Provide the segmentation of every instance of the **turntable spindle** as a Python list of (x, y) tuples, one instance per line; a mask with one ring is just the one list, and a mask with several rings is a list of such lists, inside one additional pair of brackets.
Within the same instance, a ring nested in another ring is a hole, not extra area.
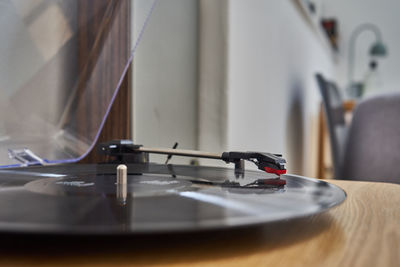
[(117, 166), (117, 185), (123, 185), (127, 184), (127, 166), (123, 164), (121, 164)]
[(116, 190), (116, 194), (118, 201), (120, 205), (124, 205), (126, 204), (127, 194), (127, 166), (123, 164), (117, 166), (117, 175)]

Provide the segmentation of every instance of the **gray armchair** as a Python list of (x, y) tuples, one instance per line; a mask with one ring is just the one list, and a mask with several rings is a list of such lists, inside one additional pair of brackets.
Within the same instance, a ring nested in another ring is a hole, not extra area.
[(380, 181), (400, 183), (400, 93), (396, 93), (372, 97), (358, 104), (353, 114), (353, 119), (349, 131), (344, 157), (343, 165), (339, 174), (339, 178), (355, 180)]

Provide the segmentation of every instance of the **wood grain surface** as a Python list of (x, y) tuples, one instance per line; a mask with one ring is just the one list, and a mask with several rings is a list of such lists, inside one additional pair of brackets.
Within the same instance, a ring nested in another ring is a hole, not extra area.
[[(99, 106), (109, 104), (103, 99), (107, 99), (104, 94), (109, 94), (114, 92), (108, 88), (114, 88), (120, 78), (120, 74), (130, 53), (131, 45), (130, 25), (131, 19), (131, 10), (130, 1), (122, 0), (103, 0), (89, 1), (78, 1), (78, 21), (80, 25), (78, 35), (78, 68), (81, 75), (78, 87), (78, 90), (94, 90), (98, 93), (95, 98), (90, 98), (84, 99), (85, 105), (77, 113), (77, 127), (81, 135), (85, 137), (93, 122), (94, 116), (98, 115)], [(131, 70), (129, 69), (122, 83), (116, 98), (102, 130), (97, 143), (110, 141), (114, 139), (132, 139), (131, 126)], [(95, 77), (90, 77), (92, 71), (97, 62), (99, 52), (101, 47), (103, 50), (102, 60), (110, 63), (102, 66), (101, 71), (97, 71)], [(81, 163), (95, 163), (104, 161), (104, 157), (97, 154), (95, 148)], [(94, 35), (98, 32), (103, 32), (111, 35), (111, 37), (105, 34)], [(107, 37), (112, 39), (112, 42), (105, 42)], [(87, 84), (88, 79), (92, 82)]]
[(232, 231), (208, 232), (191, 235), (169, 235), (148, 237), (142, 236), (111, 238), (73, 238), (63, 237), (53, 238), (26, 236), (17, 237), (13, 236), (3, 237), (0, 247), (0, 266), (7, 266), (150, 266), (297, 266), (400, 266), (399, 246), (400, 242), (400, 186), (392, 184), (348, 181), (331, 181), (344, 188), (349, 197), (342, 205), (323, 214), (293, 221)]

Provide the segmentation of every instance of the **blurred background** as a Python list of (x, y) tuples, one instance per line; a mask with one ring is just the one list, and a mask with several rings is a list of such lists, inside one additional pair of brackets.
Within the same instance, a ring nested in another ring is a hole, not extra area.
[[(400, 96), (398, 14), (400, 2), (396, 0), (251, 0), (160, 0), (152, 7), (153, 1), (143, 0), (0, 0), (0, 29), (4, 37), (0, 43), (0, 161), (2, 165), (15, 164), (15, 158), (10, 157), (10, 147), (19, 151), (23, 146), (40, 158), (54, 163), (79, 161), (90, 158), (87, 162), (98, 162), (94, 152), (86, 157), (97, 141), (126, 138), (131, 139), (136, 143), (154, 147), (173, 147), (177, 141), (179, 148), (219, 152), (232, 150), (261, 151), (284, 154), (289, 173), (321, 178), (399, 181), (400, 173)], [(173, 157), (171, 163), (200, 164), (225, 166), (224, 162)], [(136, 51), (132, 64), (128, 70), (129, 58), (131, 49)], [(152, 156), (153, 161), (165, 162), (165, 156)], [(116, 99), (115, 88), (121, 88)], [(111, 111), (109, 104), (115, 98)]]
[[(316, 78), (316, 73), (333, 84), (338, 94), (339, 115), (344, 117), (344, 133), (349, 129), (354, 110), (360, 102), (376, 95), (399, 92), (400, 39), (397, 25), (400, 2), (395, 0), (295, 0), (281, 1), (257, 0), (251, 1), (229, 0), (172, 0), (159, 1), (137, 51), (133, 66), (133, 134), (135, 142), (149, 146), (171, 147), (177, 141), (180, 148), (214, 151), (237, 150), (252, 150), (282, 153), (287, 160), (289, 172), (314, 177), (338, 177), (339, 170), (335, 170), (332, 150), (345, 150), (347, 136), (341, 136), (336, 148), (332, 148), (331, 136), (325, 110), (332, 98), (324, 102), (321, 85)], [(134, 18), (140, 18), (142, 13), (139, 3), (133, 6)], [(190, 159), (174, 158), (175, 162), (188, 163)], [(369, 165), (373, 159), (368, 159), (363, 164)], [(340, 162), (345, 161), (341, 151)], [(135, 37), (135, 20), (132, 29)], [(218, 164), (211, 161), (205, 164)]]

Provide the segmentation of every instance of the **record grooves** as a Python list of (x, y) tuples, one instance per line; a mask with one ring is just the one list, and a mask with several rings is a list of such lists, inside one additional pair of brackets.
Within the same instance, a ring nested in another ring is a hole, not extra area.
[(215, 229), (225, 229), (276, 222), (320, 213), (345, 201), (345, 192), (339, 188), (323, 181), (285, 174), (286, 186), (254, 186), (254, 180), (275, 178), (272, 174), (259, 171), (247, 171), (239, 178), (233, 169), (144, 163), (128, 164), (126, 191), (122, 191), (116, 183), (116, 164), (107, 164), (87, 165), (79, 164), (11, 169), (0, 171), (0, 232), (10, 233), (109, 235), (188, 232), (194, 232)]

